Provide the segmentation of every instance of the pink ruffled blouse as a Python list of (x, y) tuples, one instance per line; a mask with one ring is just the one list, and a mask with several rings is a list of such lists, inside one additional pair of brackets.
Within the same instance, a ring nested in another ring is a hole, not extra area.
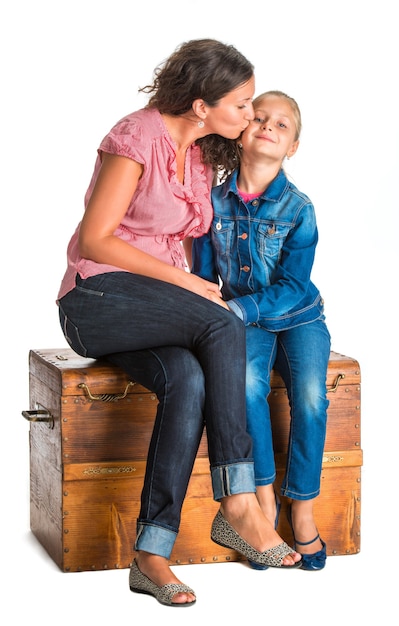
[[(158, 110), (149, 108), (140, 110), (125, 117), (117, 123), (101, 142), (91, 182), (85, 196), (85, 207), (90, 199), (101, 165), (101, 153), (105, 152), (130, 158), (142, 164), (145, 168), (127, 211), (115, 234), (139, 249), (171, 265), (186, 269), (185, 255), (181, 241), (188, 236), (198, 237), (209, 230), (213, 213), (210, 198), (212, 179), (212, 168), (201, 162), (200, 147), (193, 144), (186, 152), (184, 184), (180, 183), (176, 175), (176, 164), (175, 145)], [(98, 263), (80, 256), (78, 246), (79, 224), (69, 243), (67, 253), (67, 269), (61, 284), (58, 296), (58, 300), (75, 287), (76, 272), (83, 278), (111, 271), (127, 271), (117, 267)]]

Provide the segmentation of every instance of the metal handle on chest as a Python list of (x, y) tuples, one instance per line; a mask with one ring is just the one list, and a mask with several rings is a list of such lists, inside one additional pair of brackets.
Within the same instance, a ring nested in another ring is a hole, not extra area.
[(94, 401), (111, 402), (115, 402), (126, 397), (131, 386), (133, 386), (137, 383), (129, 381), (126, 387), (124, 392), (119, 394), (92, 394), (88, 386), (84, 383), (79, 383), (78, 387), (85, 390), (90, 400)]
[(30, 410), (26, 411), (22, 411), (22, 416), (26, 419), (31, 422), (43, 422), (48, 423), (49, 428), (54, 428), (54, 418), (48, 410), (43, 408), (43, 409)]
[(327, 389), (327, 393), (334, 393), (337, 391), (340, 381), (345, 378), (345, 374), (341, 373), (339, 374), (338, 374), (335, 381), (333, 385), (330, 389)]

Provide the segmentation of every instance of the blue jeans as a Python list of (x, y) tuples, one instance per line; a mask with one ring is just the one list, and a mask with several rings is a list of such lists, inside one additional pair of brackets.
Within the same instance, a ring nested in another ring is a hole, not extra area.
[(207, 431), (209, 458), (214, 498), (218, 501), (224, 496), (255, 491), (251, 438), (246, 429), (245, 400), (245, 328), (241, 320), (222, 307), (189, 291), (162, 281), (126, 272), (111, 272), (86, 279), (76, 278), (76, 287), (59, 301), (60, 323), (68, 343), (80, 355), (93, 358), (104, 357), (121, 367), (135, 380), (155, 393), (159, 401), (147, 462), (138, 523), (135, 550), (143, 550), (169, 558), (179, 529), (181, 510), (204, 426)]
[(257, 486), (272, 484), (276, 477), (269, 404), (267, 400), (270, 390), (270, 375), (274, 366), (279, 372), (287, 388), (291, 418), (286, 467), (280, 494), (299, 500), (307, 500), (318, 496), (320, 491), (320, 479), (326, 430), (328, 401), (326, 395), (326, 381), (330, 349), (330, 335), (323, 318), (313, 322), (275, 333), (256, 326), (246, 327), (247, 359), (246, 379), (247, 391), (247, 414), (248, 430), (253, 440), (253, 452), (255, 467), (255, 481)]

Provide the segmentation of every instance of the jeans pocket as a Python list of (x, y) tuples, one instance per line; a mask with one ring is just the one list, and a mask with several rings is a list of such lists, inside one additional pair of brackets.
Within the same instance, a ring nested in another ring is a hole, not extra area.
[(81, 340), (78, 327), (71, 321), (65, 313), (59, 304), (59, 315), (61, 327), (64, 335), (67, 342), (74, 351), (81, 356), (86, 357), (87, 355), (87, 350), (83, 344), (82, 340)]

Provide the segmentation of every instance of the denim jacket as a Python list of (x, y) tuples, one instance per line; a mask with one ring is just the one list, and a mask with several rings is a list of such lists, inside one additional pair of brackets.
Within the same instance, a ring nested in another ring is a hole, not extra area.
[(224, 183), (213, 188), (212, 197), (214, 216), (209, 232), (193, 241), (193, 272), (208, 280), (222, 283), (222, 293), (229, 306), (243, 321), (245, 325), (255, 324), (272, 331), (279, 331), (324, 317), (324, 304), (319, 291), (310, 279), (318, 237), (314, 207), (308, 197), (297, 189), (287, 178), (281, 169), (279, 174), (259, 197), (247, 203), (242, 202), (237, 190), (237, 171), (233, 172)]

